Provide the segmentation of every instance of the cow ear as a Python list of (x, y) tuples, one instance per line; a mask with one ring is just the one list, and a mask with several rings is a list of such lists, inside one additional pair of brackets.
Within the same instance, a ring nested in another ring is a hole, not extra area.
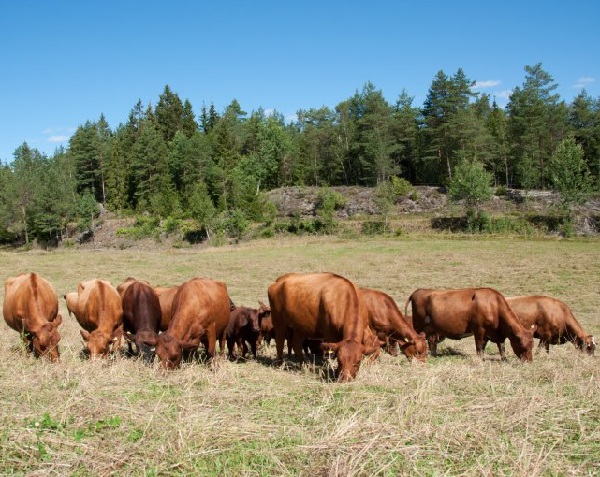
[(88, 341), (90, 336), (90, 333), (88, 331), (84, 330), (80, 330), (80, 333), (82, 337), (85, 341)]
[(62, 322), (62, 317), (59, 313), (53, 321), (52, 320), (52, 324), (56, 329)]
[(198, 344), (193, 342), (194, 341), (180, 341), (180, 344), (183, 350), (189, 351), (194, 350), (198, 348)]
[(363, 345), (364, 347), (363, 354), (368, 355), (372, 354), (379, 350), (379, 349), (386, 343), (378, 339), (380, 338), (375, 337), (368, 345)]
[(323, 342), (320, 344), (321, 350), (325, 353), (326, 353), (330, 351), (336, 353), (337, 353), (338, 350), (340, 346), (340, 343), (333, 343)]

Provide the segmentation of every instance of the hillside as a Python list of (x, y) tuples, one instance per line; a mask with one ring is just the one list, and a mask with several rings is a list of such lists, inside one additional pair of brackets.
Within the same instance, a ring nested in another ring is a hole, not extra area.
[[(416, 193), (401, 197), (396, 201), (390, 214), (390, 220), (395, 228), (401, 228), (404, 232), (435, 233), (446, 229), (451, 230), (457, 219), (465, 215), (461, 205), (449, 202), (443, 189), (431, 186), (415, 186)], [(181, 246), (182, 237), (163, 234), (156, 237), (135, 240), (131, 238), (118, 236), (117, 230), (130, 226), (135, 222), (135, 218), (118, 217), (113, 213), (104, 211), (97, 223), (93, 234), (82, 234), (76, 237), (80, 247), (91, 248), (147, 248)], [(523, 191), (509, 189), (505, 196), (495, 196), (482, 207), (491, 216), (527, 217), (534, 223), (542, 223), (548, 216), (552, 217), (560, 198), (555, 193), (548, 191), (529, 191), (526, 201)], [(336, 218), (340, 223), (355, 227), (363, 222), (378, 219), (378, 209), (374, 195), (374, 189), (356, 186), (334, 187), (328, 189), (342, 195), (344, 199), (343, 204), (335, 210)], [(320, 187), (287, 187), (268, 192), (268, 198), (277, 208), (278, 217), (283, 220), (295, 217), (306, 219), (317, 216)], [(594, 197), (577, 209), (576, 235), (600, 235), (600, 197)]]

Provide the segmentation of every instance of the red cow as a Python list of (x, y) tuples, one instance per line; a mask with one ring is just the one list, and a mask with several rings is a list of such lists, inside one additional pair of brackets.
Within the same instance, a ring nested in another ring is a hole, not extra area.
[(570, 308), (563, 302), (555, 298), (547, 296), (518, 296), (506, 298), (507, 302), (525, 327), (538, 326), (534, 336), (539, 339), (539, 347), (544, 346), (548, 353), (551, 344), (555, 345), (571, 341), (579, 350), (585, 350), (588, 354), (593, 355), (595, 350), (596, 344), (592, 335), (587, 335), (574, 316)]
[(431, 345), (439, 336), (457, 340), (474, 334), (477, 354), (482, 357), (485, 344), (488, 340), (501, 345), (507, 337), (515, 353), (521, 360), (532, 361), (533, 333), (536, 327), (528, 329), (523, 326), (509, 306), (502, 294), (490, 288), (468, 288), (457, 290), (435, 290), (423, 289), (417, 290), (407, 299), (406, 306), (412, 301), (412, 320), (414, 328), (417, 332), (425, 332)]
[(375, 352), (378, 348), (379, 342), (367, 347), (363, 340), (368, 321), (367, 310), (359, 294), (358, 288), (350, 281), (332, 273), (313, 273), (305, 274), (291, 273), (280, 277), (269, 286), (268, 292), (275, 335), (278, 361), (282, 361), (284, 344), (288, 327), (293, 328), (293, 339), (292, 346), (297, 357), (302, 359), (303, 355), (302, 345), (305, 338), (322, 339), (326, 341), (320, 346), (325, 351), (333, 351), (337, 356), (339, 381), (347, 381), (355, 378), (363, 355)]
[(399, 343), (400, 348), (404, 355), (409, 359), (415, 358), (420, 361), (426, 361), (427, 345), (425, 338), (425, 334), (418, 335), (402, 314), (394, 300), (388, 295), (380, 291), (364, 288), (360, 289), (361, 296), (367, 308), (368, 313), (369, 325), (375, 332), (378, 338), (387, 344), (389, 350), (395, 350), (395, 344)]
[(205, 345), (207, 353), (211, 359), (215, 354), (216, 342), (219, 338), (222, 351), (224, 347), (224, 332), (229, 320), (230, 302), (225, 283), (201, 278), (193, 278), (179, 287), (173, 299), (172, 310), (172, 318), (166, 331), (153, 340), (149, 340), (145, 343), (156, 348), (156, 353), (160, 358), (162, 366), (171, 369), (178, 367), (183, 357), (184, 350), (187, 355), (197, 350), (201, 341)]
[(4, 318), (8, 326), (21, 334), (29, 352), (33, 352), (35, 356), (45, 357), (54, 362), (59, 360), (59, 353), (58, 344), (61, 338), (58, 330), (63, 318), (58, 313), (58, 301), (57, 296), (50, 282), (35, 273), (25, 273), (5, 280), (5, 291), (3, 309)]
[(135, 342), (137, 348), (147, 363), (151, 362), (154, 355), (154, 349), (145, 343), (157, 337), (159, 331), (161, 320), (161, 309), (158, 297), (152, 287), (146, 282), (129, 278), (119, 285), (117, 289), (121, 295), (123, 308), (123, 323), (125, 336), (131, 348), (131, 342)]
[(83, 281), (78, 284), (78, 291), (69, 293), (65, 297), (69, 313), (73, 313), (83, 330), (80, 330), (81, 336), (85, 340), (87, 349), (91, 357), (107, 357), (112, 344), (114, 351), (120, 347), (123, 330), (123, 311), (121, 297), (117, 291), (110, 282), (97, 279), (87, 281)]

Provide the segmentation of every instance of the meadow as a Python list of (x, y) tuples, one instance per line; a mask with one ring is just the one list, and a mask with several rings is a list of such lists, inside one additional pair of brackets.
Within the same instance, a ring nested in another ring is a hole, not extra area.
[(507, 295), (548, 293), (568, 303), (586, 332), (600, 338), (600, 243), (596, 240), (489, 238), (444, 235), (350, 240), (329, 237), (269, 239), (216, 248), (146, 250), (76, 250), (0, 252), (1, 279), (34, 270), (54, 283), (63, 317), (60, 363), (52, 364), (24, 355), (17, 334), (2, 321), (0, 328), (0, 475), (163, 476), (187, 475), (218, 476), (433, 476), (491, 476), (600, 475), (600, 386), (598, 358), (582, 355), (569, 343), (535, 354), (533, 363), (521, 363), (507, 345), (508, 362), (501, 362), (495, 346), (488, 346), (484, 361), (476, 357), (473, 337), (439, 344), (440, 355), (420, 365), (383, 353), (373, 365), (363, 364), (356, 380), (347, 384), (326, 381), (321, 366), (273, 366), (274, 346), (260, 350), (260, 359), (231, 362), (220, 356), (214, 363), (185, 363), (181, 369), (168, 372), (121, 354), (106, 360), (83, 360), (79, 324), (68, 315), (63, 295), (75, 290), (79, 281), (96, 277), (109, 280), (116, 286), (129, 275), (159, 285), (177, 285), (196, 275), (224, 281), (235, 304), (258, 307), (258, 300), (267, 301), (266, 289), (279, 275), (292, 271), (335, 271), (360, 285), (386, 291), (403, 310), (406, 298), (418, 287), (447, 288), (490, 286)]

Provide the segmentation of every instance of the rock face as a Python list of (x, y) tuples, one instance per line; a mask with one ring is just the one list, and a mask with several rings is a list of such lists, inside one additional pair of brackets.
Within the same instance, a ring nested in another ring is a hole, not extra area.
[[(307, 217), (316, 215), (317, 206), (319, 194), (323, 189), (316, 187), (289, 187), (269, 191), (268, 196), (277, 208), (280, 216), (292, 217), (298, 215)], [(340, 187), (331, 187), (330, 190), (344, 196), (344, 205), (337, 209), (336, 215), (341, 219), (359, 215), (371, 215), (378, 214), (379, 210), (374, 195), (374, 189), (360, 186), (342, 186)], [(422, 212), (443, 209), (446, 205), (446, 196), (441, 188), (426, 186), (417, 186), (411, 197), (399, 197), (396, 203), (397, 212), (401, 213)]]

